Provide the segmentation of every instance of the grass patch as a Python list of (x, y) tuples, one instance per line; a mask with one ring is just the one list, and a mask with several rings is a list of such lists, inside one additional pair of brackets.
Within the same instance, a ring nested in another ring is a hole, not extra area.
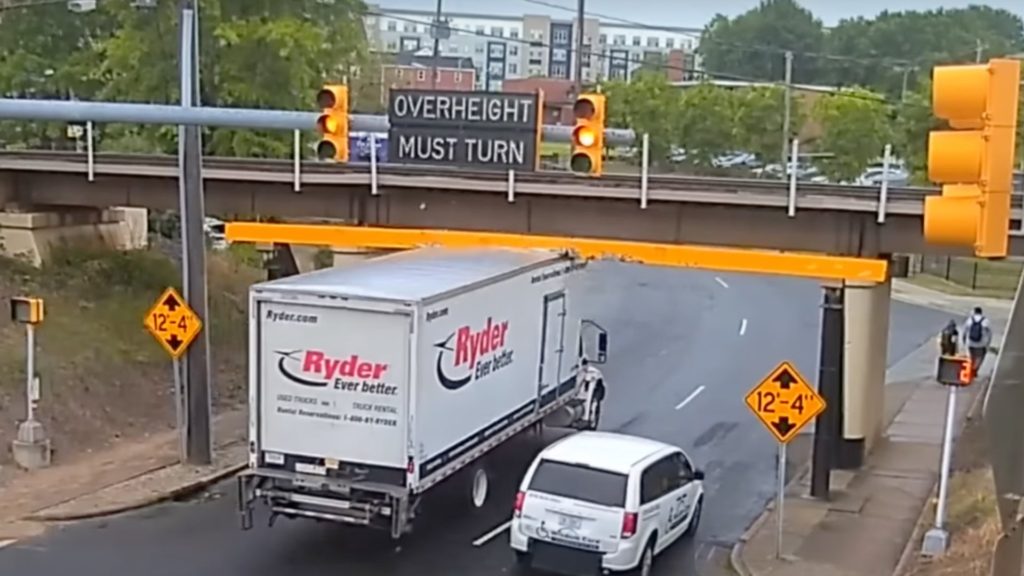
[(988, 464), (987, 448), (982, 421), (978, 418), (968, 422), (958, 442), (954, 457), (955, 472), (950, 481), (947, 525), (950, 532), (950, 548), (944, 556), (933, 560), (921, 559), (910, 572), (910, 576), (989, 576), (993, 549), (1001, 531), (997, 515), (996, 502), (991, 470)]
[[(150, 432), (173, 424), (171, 361), (142, 325), (144, 315), (167, 285), (182, 289), (179, 264), (166, 254), (176, 249), (121, 252), (107, 249), (67, 246), (56, 249), (44, 267), (35, 268), (15, 259), (0, 258), (0, 297), (6, 303), (13, 294), (44, 297), (47, 316), (37, 332), (37, 369), (41, 384), (40, 416), (54, 438), (57, 450), (89, 449), (121, 437)], [(247, 330), (247, 287), (260, 279), (259, 258), (240, 249), (210, 253), (207, 260), (209, 308), (205, 326), (210, 341), (212, 381), (215, 405), (220, 408), (244, 401)], [(6, 322), (0, 323), (0, 443), (7, 445), (24, 413), (25, 351), (23, 327)]]
[(1010, 299), (1014, 297), (1024, 266), (1024, 262), (1019, 259), (993, 260), (953, 257), (925, 257), (922, 273), (912, 276), (907, 280), (920, 286), (955, 295)]

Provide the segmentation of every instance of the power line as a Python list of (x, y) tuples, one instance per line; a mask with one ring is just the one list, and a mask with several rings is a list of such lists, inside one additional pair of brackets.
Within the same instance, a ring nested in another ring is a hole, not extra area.
[[(854, 57), (820, 52), (792, 50), (775, 46), (735, 43), (713, 38), (708, 38), (703, 34), (683, 32), (677, 27), (660, 26), (595, 12), (587, 11), (589, 15), (597, 18), (621, 23), (642, 29), (668, 32), (697, 37), (703, 43), (711, 43), (746, 51), (776, 54), (782, 56), (789, 52), (797, 56), (843, 62), (850, 62), (868, 65), (873, 64), (884, 64), (891, 67), (923, 65), (931, 62), (930, 58), (924, 57), (912, 60), (880, 56), (876, 57)], [(527, 3), (572, 12), (572, 8), (546, 0), (521, 0)], [(963, 55), (973, 57), (975, 53), (975, 48), (972, 44), (969, 50), (965, 48)]]
[[(644, 67), (678, 71), (685, 73), (692, 73), (705, 78), (784, 86), (783, 82), (756, 78), (729, 73), (710, 71), (705, 68), (697, 69), (689, 69), (664, 62), (643, 62), (632, 60)], [(498, 40), (538, 48), (550, 48), (551, 44), (543, 41), (509, 37), (452, 26), (448, 26), (451, 33)], [(841, 91), (827, 92), (832, 95), (870, 101), (893, 106), (899, 104), (881, 96), (875, 97), (862, 94)], [(369, 11), (368, 14), (397, 21), (430, 26), (429, 21), (381, 12)], [(603, 61), (613, 59), (609, 54), (586, 49), (583, 53)], [(567, 47), (567, 53), (575, 50)]]

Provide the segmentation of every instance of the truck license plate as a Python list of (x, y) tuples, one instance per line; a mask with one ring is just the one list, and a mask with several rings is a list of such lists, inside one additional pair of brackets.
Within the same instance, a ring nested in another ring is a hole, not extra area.
[(315, 489), (319, 489), (323, 483), (318, 480), (310, 480), (302, 478), (293, 478), (292, 481), (293, 485), (297, 487), (302, 487)]

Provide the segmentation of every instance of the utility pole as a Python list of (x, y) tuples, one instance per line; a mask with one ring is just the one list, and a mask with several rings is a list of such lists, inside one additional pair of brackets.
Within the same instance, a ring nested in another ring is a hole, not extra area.
[(442, 13), (442, 0), (437, 0), (435, 13), (434, 24), (432, 27), (433, 39), (433, 59), (431, 75), (431, 83), (432, 89), (437, 89), (437, 77), (440, 60), (440, 25)]
[[(201, 167), (202, 159), (201, 131), (198, 125), (181, 125), (179, 129), (180, 209), (184, 298), (207, 327), (209, 324), (207, 294), (204, 221), (205, 213)], [(212, 463), (211, 409), (209, 354), (209, 328), (202, 331), (185, 354), (182, 371), (185, 409), (185, 437), (186, 461), (191, 464), (204, 465)], [(180, 73), (181, 105), (185, 108), (195, 107), (199, 100), (197, 11), (195, 0), (180, 0)]]
[(903, 69), (901, 93), (901, 102), (905, 102), (908, 90), (908, 81), (911, 70), (916, 68), (908, 66), (904, 66)]
[(975, 51), (976, 63), (981, 63), (984, 50), (984, 46), (980, 38), (976, 38), (976, 49)]
[(575, 91), (577, 96), (582, 93), (582, 79), (584, 40), (585, 0), (578, 0), (577, 11), (577, 26), (576, 47), (574, 75), (575, 85)]
[(785, 53), (784, 92), (784, 111), (782, 141), (782, 178), (786, 179), (789, 163), (789, 157), (791, 122), (792, 88), (792, 80), (793, 52), (788, 50)]

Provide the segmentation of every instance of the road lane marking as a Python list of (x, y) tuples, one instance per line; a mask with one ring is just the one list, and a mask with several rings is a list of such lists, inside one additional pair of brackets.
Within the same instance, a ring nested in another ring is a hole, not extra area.
[(715, 279), (722, 287), (728, 289), (729, 285), (720, 277), (716, 276)]
[(697, 397), (701, 393), (705, 390), (705, 385), (701, 385), (687, 396), (686, 398), (675, 407), (676, 410), (680, 410)]
[(473, 541), (472, 544), (475, 547), (480, 547), (509, 529), (512, 522), (511, 519)]
[(0, 539), (0, 549), (2, 549), (8, 546), (15, 544), (17, 541), (13, 539)]
[(743, 318), (740, 325), (739, 331), (739, 335), (741, 336), (745, 335), (745, 333), (747, 329), (748, 324), (748, 320), (745, 318)]

